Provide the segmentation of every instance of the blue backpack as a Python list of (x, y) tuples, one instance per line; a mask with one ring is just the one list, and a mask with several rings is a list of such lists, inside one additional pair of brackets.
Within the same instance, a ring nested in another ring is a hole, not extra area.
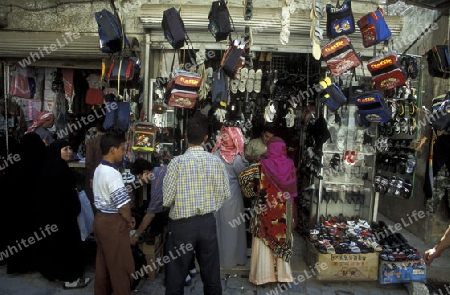
[(212, 102), (215, 103), (219, 104), (223, 102), (227, 103), (228, 99), (228, 90), (227, 77), (225, 73), (221, 67), (219, 67), (219, 69), (213, 73), (212, 93)]
[(351, 0), (345, 0), (341, 6), (338, 1), (336, 6), (329, 4), (326, 5), (327, 19), (327, 36), (330, 38), (335, 38), (342, 35), (346, 35), (354, 33), (355, 29), (355, 24), (354, 17), (352, 11), (351, 4)]
[(366, 48), (378, 44), (383, 41), (388, 39), (391, 35), (391, 32), (384, 18), (384, 11), (382, 8), (378, 8), (375, 12), (371, 12), (362, 17), (357, 23), (360, 29), (362, 35), (363, 41), (363, 46)]
[(103, 125), (105, 131), (110, 132), (124, 132), (128, 131), (130, 124), (130, 117), (131, 107), (129, 102), (121, 101), (111, 101), (106, 103), (106, 112), (105, 119)]
[(388, 122), (392, 115), (391, 109), (389, 107), (385, 102), (383, 92), (379, 91), (368, 91), (370, 92), (365, 92), (355, 98), (355, 104), (358, 108), (358, 114), (360, 118), (363, 122), (372, 122), (381, 123)]
[(114, 53), (122, 51), (126, 45), (126, 48), (130, 46), (129, 42), (123, 33), (121, 23), (116, 15), (112, 14), (109, 10), (104, 9), (94, 13), (94, 15), (98, 25), (98, 32), (100, 40), (100, 50), (104, 53)]

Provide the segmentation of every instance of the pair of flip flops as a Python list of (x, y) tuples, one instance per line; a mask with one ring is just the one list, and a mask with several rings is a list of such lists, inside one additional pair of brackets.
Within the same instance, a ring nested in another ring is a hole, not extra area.
[(310, 36), (312, 43), (312, 52), (313, 56), (316, 60), (320, 60), (321, 56), (321, 50), (320, 43), (323, 39), (324, 30), (320, 28), (320, 20), (323, 16), (324, 8), (320, 2), (320, 0), (313, 0), (310, 15), (312, 22), (310, 32)]

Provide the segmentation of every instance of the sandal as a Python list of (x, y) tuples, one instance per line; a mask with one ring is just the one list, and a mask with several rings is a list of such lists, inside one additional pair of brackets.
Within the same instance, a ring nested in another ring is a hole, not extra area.
[(65, 282), (63, 288), (66, 289), (73, 289), (82, 288), (86, 287), (89, 283), (90, 282), (90, 278), (82, 277), (80, 279), (79, 277), (76, 281), (70, 282)]

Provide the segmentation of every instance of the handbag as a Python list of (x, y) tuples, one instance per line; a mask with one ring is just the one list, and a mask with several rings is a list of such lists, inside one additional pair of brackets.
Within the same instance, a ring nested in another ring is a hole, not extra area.
[(354, 33), (355, 29), (355, 22), (351, 6), (351, 0), (346, 0), (340, 5), (338, 0), (336, 6), (329, 4), (326, 5), (327, 19), (327, 36), (330, 38), (335, 38), (339, 36), (346, 35)]

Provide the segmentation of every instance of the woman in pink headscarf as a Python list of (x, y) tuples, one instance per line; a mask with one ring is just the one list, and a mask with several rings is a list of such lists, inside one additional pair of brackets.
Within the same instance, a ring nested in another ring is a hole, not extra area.
[(268, 141), (266, 154), (256, 163), (251, 165), (237, 177), (245, 196), (253, 199), (252, 216), (250, 230), (253, 236), (251, 262), (249, 280), (257, 286), (271, 282), (293, 282), (290, 260), (292, 255), (293, 235), (292, 230), (294, 225), (293, 210), (292, 205), (297, 194), (297, 180), (295, 167), (293, 161), (286, 156), (286, 144), (280, 137), (273, 137)]
[(245, 228), (245, 220), (241, 220), (244, 213), (244, 206), (242, 194), (237, 177), (249, 164), (244, 157), (244, 143), (242, 131), (237, 127), (229, 127), (223, 126), (220, 131), (220, 136), (211, 152), (221, 158), (225, 165), (228, 174), (231, 197), (223, 203), (222, 207), (216, 212), (217, 230), (220, 258), (220, 264), (222, 268), (232, 268), (238, 265), (246, 265), (246, 252), (247, 246)]
[(44, 142), (47, 146), (51, 144), (54, 140), (54, 134), (47, 129), (50, 128), (54, 125), (55, 116), (51, 112), (47, 111), (42, 111), (37, 115), (32, 124), (28, 129), (26, 133), (34, 132), (39, 135)]

